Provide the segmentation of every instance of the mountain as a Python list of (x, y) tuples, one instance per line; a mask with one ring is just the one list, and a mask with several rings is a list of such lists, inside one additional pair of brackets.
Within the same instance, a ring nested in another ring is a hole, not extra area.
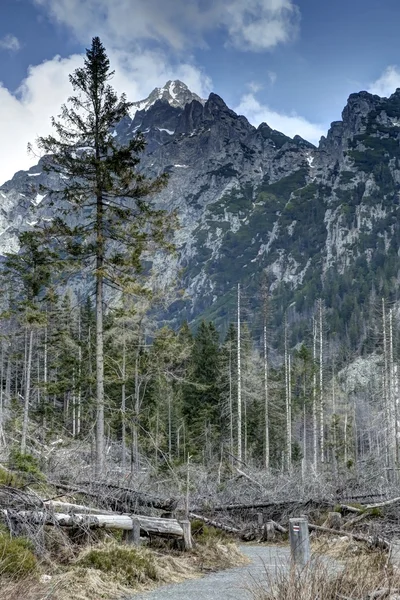
[(194, 100), (204, 104), (205, 100), (201, 99), (198, 95), (190, 91), (186, 84), (178, 80), (170, 80), (161, 88), (155, 88), (146, 99), (133, 103), (132, 115), (137, 110), (148, 110), (158, 100), (167, 101), (171, 106), (182, 108)]
[[(182, 226), (177, 235), (179, 258), (154, 257), (161, 276), (166, 283), (172, 283), (179, 272), (179, 286), (185, 290), (184, 297), (169, 307), (166, 317), (172, 321), (193, 320), (201, 315), (215, 320), (223, 328), (235, 315), (236, 285), (242, 283), (252, 316), (259, 314), (259, 294), (261, 277), (266, 273), (273, 306), (274, 323), (279, 326), (287, 313), (292, 345), (300, 342), (309, 332), (309, 316), (318, 297), (325, 300), (328, 328), (340, 338), (345, 337), (351, 346), (360, 346), (366, 338), (365, 330), (375, 299), (383, 296), (397, 301), (400, 239), (399, 216), (400, 180), (400, 89), (387, 99), (364, 92), (350, 95), (340, 121), (334, 122), (317, 147), (298, 136), (290, 138), (263, 123), (257, 128), (230, 109), (220, 97), (212, 93), (206, 101), (193, 94), (182, 82), (175, 81), (153, 91), (147, 99), (135, 104), (131, 117), (123, 120), (115, 130), (117, 140), (124, 143), (140, 130), (148, 143), (140, 165), (151, 177), (165, 171), (170, 174), (170, 183), (157, 199), (159, 206), (178, 209)], [(39, 164), (27, 172), (21, 171), (0, 188), (0, 252), (15, 250), (15, 232), (32, 223), (31, 206), (40, 212), (41, 194), (37, 192), (39, 183), (51, 184), (56, 176), (43, 173)]]

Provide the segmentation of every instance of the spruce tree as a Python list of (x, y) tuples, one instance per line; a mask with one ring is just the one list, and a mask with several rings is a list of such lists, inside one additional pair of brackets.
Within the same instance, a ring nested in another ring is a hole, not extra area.
[(46, 193), (40, 206), (57, 204), (57, 218), (37, 223), (36, 230), (45, 245), (58, 250), (64, 265), (72, 271), (84, 269), (93, 276), (95, 285), (96, 341), (95, 359), (96, 363), (96, 475), (104, 470), (104, 357), (103, 347), (104, 285), (126, 290), (135, 286), (135, 276), (141, 269), (141, 255), (151, 245), (170, 249), (169, 238), (174, 225), (174, 219), (167, 219), (164, 211), (156, 210), (146, 197), (160, 190), (166, 183), (166, 177), (162, 175), (150, 181), (137, 170), (140, 154), (145, 148), (144, 137), (139, 134), (125, 146), (118, 145), (114, 136), (115, 128), (122, 119), (128, 116), (131, 105), (123, 94), (120, 98), (109, 83), (113, 75), (105, 49), (99, 38), (95, 37), (86, 53), (84, 66), (75, 70), (70, 79), (74, 94), (61, 109), (59, 117), (51, 121), (56, 134), (38, 138), (38, 146), (45, 154), (43, 161), (45, 170), (51, 174), (51, 188), (41, 191)]
[[(184, 385), (184, 395), (183, 410), (191, 437), (192, 445), (191, 450), (194, 454), (200, 450), (204, 450), (204, 436), (201, 440), (201, 448), (199, 441), (199, 432), (204, 431), (210, 446), (219, 436), (219, 418), (220, 400), (219, 377), (219, 336), (214, 324), (202, 321), (197, 330), (194, 340), (191, 357), (190, 378), (190, 384)], [(209, 435), (208, 429), (212, 429), (212, 435)], [(193, 443), (196, 437), (198, 442)]]

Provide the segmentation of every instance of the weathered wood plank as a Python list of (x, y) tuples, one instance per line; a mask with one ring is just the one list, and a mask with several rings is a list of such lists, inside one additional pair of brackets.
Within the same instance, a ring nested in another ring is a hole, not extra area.
[[(61, 526), (71, 526), (78, 525), (84, 527), (118, 529), (129, 531), (133, 529), (133, 519), (137, 520), (140, 524), (140, 531), (145, 535), (157, 535), (169, 537), (183, 537), (183, 531), (182, 527), (176, 519), (167, 519), (137, 515), (130, 516), (128, 515), (104, 514), (61, 513), (42, 511), (19, 511), (17, 514), (19, 518), (25, 519), (31, 522), (41, 524), (45, 523), (49, 524), (53, 524), (57, 523)], [(2, 513), (7, 514), (6, 510)]]
[(50, 500), (43, 503), (46, 508), (53, 510), (61, 509), (62, 512), (67, 512), (91, 514), (116, 514), (112, 511), (110, 511), (103, 509), (99, 509), (92, 507), (82, 505), (78, 504), (70, 503), (59, 501)]

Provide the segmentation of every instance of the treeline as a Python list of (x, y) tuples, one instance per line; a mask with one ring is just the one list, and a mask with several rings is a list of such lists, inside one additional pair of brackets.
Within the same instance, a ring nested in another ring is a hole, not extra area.
[[(349, 464), (355, 458), (354, 412), (327, 356), (322, 303), (317, 304), (310, 326), (310, 345), (303, 345), (296, 350), (290, 349), (286, 339), (284, 357), (276, 356), (272, 348), (273, 335), (267, 326), (265, 339), (253, 339), (247, 322), (232, 323), (222, 341), (213, 322), (202, 322), (193, 333), (186, 322), (176, 331), (168, 327), (154, 328), (149, 320), (147, 300), (136, 298), (134, 302), (122, 300), (119, 307), (108, 310), (104, 321), (105, 448), (116, 447), (114, 455), (124, 470), (136, 471), (150, 462), (157, 468), (179, 464), (191, 459), (208, 465), (219, 461), (250, 464), (275, 470), (288, 470), (302, 461), (318, 469), (324, 463), (335, 466)], [(82, 300), (71, 292), (58, 299), (45, 298), (33, 305), (35, 311), (23, 302), (17, 311), (3, 312), (1, 346), (1, 421), (3, 434), (10, 431), (22, 454), (35, 447), (36, 440), (49, 441), (60, 433), (67, 438), (94, 440), (96, 416), (96, 341), (95, 310), (90, 298)]]
[[(54, 124), (56, 135), (38, 139), (38, 146), (45, 154), (40, 164), (49, 175), (49, 185), (40, 187), (30, 230), (19, 233), (20, 252), (6, 257), (1, 272), (0, 432), (3, 445), (11, 444), (25, 457), (40, 440), (48, 441), (57, 433), (90, 441), (95, 474), (102, 477), (111, 448), (122, 469), (138, 470), (148, 460), (157, 468), (190, 460), (208, 463), (227, 461), (289, 471), (298, 463), (306, 470), (350, 468), (372, 458), (380, 460), (387, 474), (398, 472), (398, 421), (397, 328), (395, 313), (376, 295), (379, 311), (373, 316), (373, 301), (368, 304), (370, 318), (363, 334), (371, 339), (375, 357), (363, 382), (351, 372), (351, 343), (341, 348), (328, 318), (331, 310), (321, 298), (310, 305), (299, 341), (293, 337), (296, 326), (295, 306), (280, 295), (280, 306), (268, 310), (268, 285), (262, 290), (262, 330), (254, 331), (255, 310), (245, 320), (241, 308), (241, 291), (238, 285), (236, 319), (222, 340), (213, 322), (201, 322), (193, 332), (186, 323), (177, 330), (157, 327), (150, 321), (162, 299), (167, 306), (168, 289), (157, 290), (157, 271), (173, 250), (177, 214), (159, 209), (153, 198), (167, 183), (166, 173), (148, 180), (138, 168), (145, 141), (139, 132), (125, 147), (117, 144), (114, 130), (132, 106), (123, 95), (120, 99), (108, 83), (113, 74), (100, 38), (94, 38), (83, 65), (70, 76), (74, 93)], [(347, 335), (354, 338), (362, 315), (351, 304), (346, 311), (358, 326)], [(154, 270), (149, 263), (157, 255)]]

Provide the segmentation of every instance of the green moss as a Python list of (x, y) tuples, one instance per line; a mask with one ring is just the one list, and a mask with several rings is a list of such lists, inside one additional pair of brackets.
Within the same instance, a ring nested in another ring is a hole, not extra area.
[(93, 549), (83, 556), (78, 562), (79, 566), (97, 569), (113, 576), (116, 580), (125, 585), (134, 586), (138, 583), (143, 582), (149, 579), (156, 581), (158, 578), (156, 565), (153, 556), (140, 549), (126, 546), (110, 545), (110, 547)]

